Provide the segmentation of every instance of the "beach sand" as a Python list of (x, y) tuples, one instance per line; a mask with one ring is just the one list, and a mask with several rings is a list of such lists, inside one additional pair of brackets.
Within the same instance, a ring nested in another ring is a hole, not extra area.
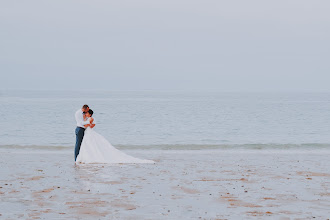
[(266, 150), (124, 150), (129, 154), (140, 158), (156, 160), (156, 164), (77, 165), (73, 164), (73, 149), (52, 150), (14, 149), (5, 148), (0, 150), (0, 219), (163, 219), (319, 219), (330, 219), (330, 151)]

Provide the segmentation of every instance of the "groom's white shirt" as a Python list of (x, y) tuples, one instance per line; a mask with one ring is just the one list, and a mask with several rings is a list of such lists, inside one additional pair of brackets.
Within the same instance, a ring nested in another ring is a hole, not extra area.
[(77, 112), (76, 110), (75, 117), (77, 124), (78, 127), (84, 128), (84, 125), (91, 123), (87, 120), (88, 121), (84, 121), (83, 114), (83, 112), (80, 108)]

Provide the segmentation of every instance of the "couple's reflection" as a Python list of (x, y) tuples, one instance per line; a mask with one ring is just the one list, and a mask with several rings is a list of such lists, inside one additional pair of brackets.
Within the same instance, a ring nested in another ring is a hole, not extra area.
[(120, 177), (114, 170), (118, 169), (119, 164), (113, 164), (109, 165), (109, 164), (104, 165), (100, 164), (77, 164), (73, 166), (74, 170), (74, 180), (75, 184), (83, 190), (95, 190), (99, 191), (103, 189), (105, 187), (109, 187), (107, 183), (113, 181), (117, 181), (121, 178)]

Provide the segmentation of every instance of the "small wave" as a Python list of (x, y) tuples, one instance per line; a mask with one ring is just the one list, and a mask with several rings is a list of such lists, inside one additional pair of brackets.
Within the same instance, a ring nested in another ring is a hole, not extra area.
[(153, 145), (117, 145), (116, 147), (123, 149), (150, 149), (157, 150), (155, 149), (164, 150), (193, 150), (214, 149), (241, 149), (239, 150), (248, 149), (259, 150), (266, 149), (321, 149), (330, 149), (330, 144), (316, 143), (305, 143), (303, 144), (175, 144)]
[[(253, 144), (166, 144), (156, 145), (158, 144), (150, 145), (115, 145), (116, 148), (126, 150), (124, 149), (131, 150), (196, 150), (213, 149), (213, 150), (217, 149), (222, 150), (220, 149), (227, 150), (249, 150), (247, 149), (256, 150), (274, 150), (278, 149), (281, 150), (304, 149), (330, 149), (330, 143), (314, 143), (292, 144), (280, 144), (272, 143), (268, 144), (260, 143), (260, 144), (257, 143)], [(0, 145), (0, 149), (38, 149), (43, 150), (41, 149), (50, 150), (66, 150), (73, 149), (75, 146), (64, 146), (42, 145)]]
[(69, 146), (62, 146), (46, 145), (0, 145), (0, 149), (37, 149), (54, 150), (61, 150), (70, 149), (73, 147)]

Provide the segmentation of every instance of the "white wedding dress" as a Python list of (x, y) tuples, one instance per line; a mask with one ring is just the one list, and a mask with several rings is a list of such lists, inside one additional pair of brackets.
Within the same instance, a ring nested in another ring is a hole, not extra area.
[(92, 128), (88, 127), (85, 131), (79, 154), (76, 161), (78, 163), (154, 163), (154, 161), (150, 160), (139, 159), (126, 154), (120, 151), (111, 145), (104, 137), (93, 130)]

